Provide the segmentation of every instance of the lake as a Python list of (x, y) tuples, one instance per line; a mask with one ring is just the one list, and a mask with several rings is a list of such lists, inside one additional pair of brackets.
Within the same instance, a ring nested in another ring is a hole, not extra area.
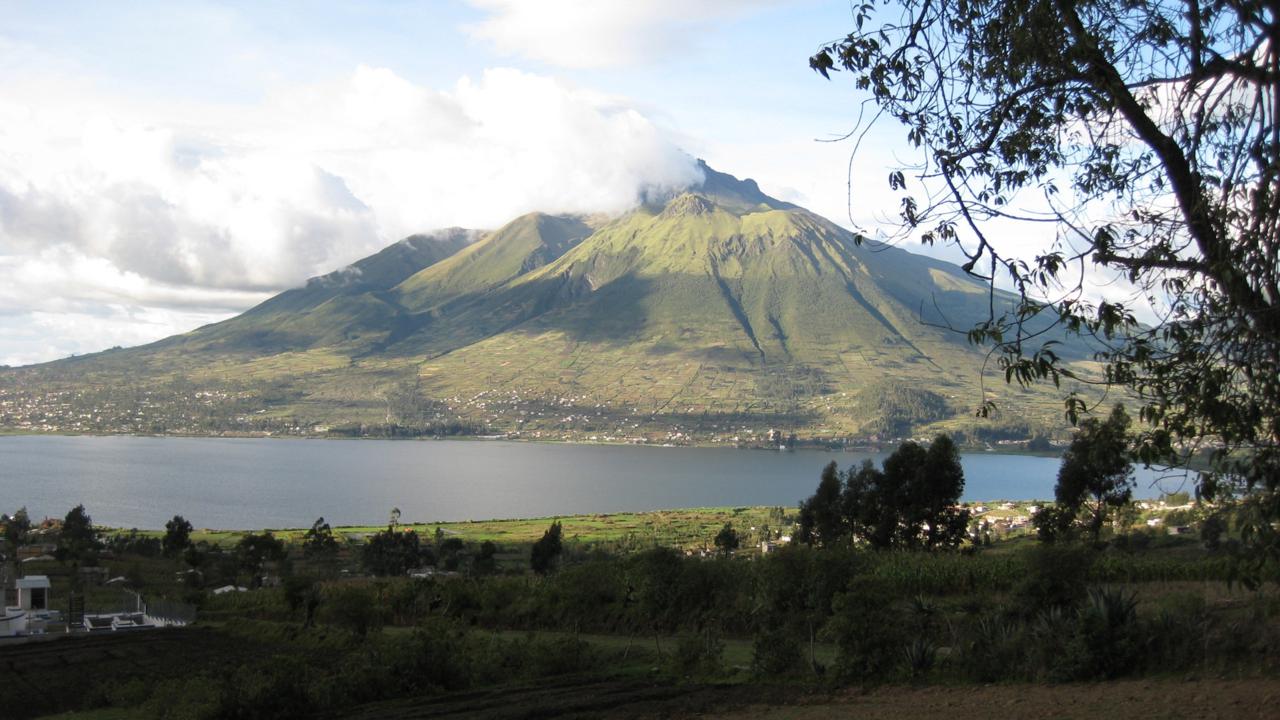
[[(804, 450), (793, 452), (728, 449), (554, 444), (464, 440), (418, 441), (179, 438), (115, 436), (0, 436), (0, 513), (26, 506), (32, 518), (60, 517), (77, 504), (84, 504), (96, 523), (158, 530), (175, 514), (182, 514), (197, 527), (236, 529), (307, 527), (320, 515), (336, 526), (384, 523), (391, 507), (400, 507), (404, 522), (447, 521), (636, 511), (707, 506), (781, 505), (791, 507), (814, 491), (822, 466), (834, 459), (842, 469), (885, 454)], [(964, 500), (1023, 500), (1051, 498), (1059, 461), (1055, 458), (970, 452), (962, 457), (966, 480)], [(1160, 493), (1156, 471), (1137, 469), (1137, 496), (1154, 497)], [(1184, 489), (1181, 476), (1159, 482), (1165, 490)]]

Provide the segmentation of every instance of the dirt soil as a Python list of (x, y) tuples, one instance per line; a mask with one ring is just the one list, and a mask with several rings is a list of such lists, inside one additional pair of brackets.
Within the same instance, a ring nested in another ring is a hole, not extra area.
[(860, 720), (975, 720), (995, 717), (1018, 718), (1231, 718), (1280, 718), (1280, 678), (1217, 680), (1145, 680), (1059, 685), (1026, 684), (940, 687), (884, 687), (817, 694), (790, 687), (738, 685), (682, 686), (639, 681), (573, 682), (380, 703), (344, 712), (341, 717), (392, 720), (463, 718), (506, 720), (541, 718), (647, 718), (692, 719), (746, 718), (754, 720), (816, 720), (830, 718), (856, 718)]
[(187, 628), (104, 633), (100, 635), (53, 635), (20, 643), (8, 642), (0, 645), (0, 719), (16, 720), (80, 708), (99, 685), (127, 678), (156, 680), (174, 677), (176, 672), (193, 672), (227, 663), (237, 663), (246, 651), (243, 643), (202, 628)]
[(1130, 680), (1101, 683), (1050, 685), (1027, 684), (917, 688), (885, 687), (866, 692), (850, 691), (826, 697), (810, 697), (790, 706), (755, 704), (719, 712), (695, 715), (702, 718), (735, 718), (803, 720), (825, 718), (856, 718), (863, 720), (910, 718), (917, 720), (963, 720), (994, 717), (1083, 719), (1110, 718), (1232, 718), (1280, 718), (1280, 678), (1237, 680)]

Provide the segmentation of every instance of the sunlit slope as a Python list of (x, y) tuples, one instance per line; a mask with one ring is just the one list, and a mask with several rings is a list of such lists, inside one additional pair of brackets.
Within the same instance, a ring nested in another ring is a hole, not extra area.
[[(890, 248), (859, 245), (852, 234), (805, 210), (779, 203), (751, 203), (721, 184), (716, 194), (683, 193), (658, 206), (645, 206), (603, 227), (558, 259), (464, 305), (431, 331), (406, 339), (391, 351), (428, 357), (420, 372), (430, 394), (444, 396), (502, 395), (525, 400), (537, 398), (620, 425), (646, 427), (694, 416), (722, 431), (766, 418), (829, 432), (868, 431), (882, 425), (883, 409), (875, 397), (888, 383), (931, 395), (935, 421), (964, 416), (982, 397), (979, 381), (984, 356), (942, 325), (965, 327), (986, 315), (990, 299), (986, 287), (950, 265)], [(453, 348), (441, 340), (470, 329), (477, 337)], [(1001, 395), (1019, 396), (1019, 405), (1046, 399), (997, 386)], [(1036, 413), (1048, 417), (1056, 411), (1051, 404)]]
[[(471, 342), (509, 331), (528, 335), (554, 330), (586, 342), (657, 344), (707, 358), (734, 357), (765, 365), (780, 363), (826, 363), (838, 352), (896, 347), (929, 362), (932, 345), (964, 343), (961, 335), (943, 330), (941, 325), (968, 326), (988, 311), (986, 288), (951, 266), (893, 249), (872, 249), (858, 244), (852, 234), (803, 209), (748, 203), (721, 188), (719, 194), (683, 193), (658, 206), (646, 206), (600, 228), (556, 259), (498, 286), (466, 294), (447, 284), (452, 266), (483, 267), (467, 259), (481, 250), (480, 244), (413, 277), (402, 286), (402, 297), (445, 297), (449, 301), (423, 329), (388, 349), (398, 354), (454, 352)], [(468, 342), (449, 342), (465, 334)]]
[(592, 232), (591, 227), (578, 218), (532, 213), (520, 217), (448, 259), (426, 268), (403, 281), (396, 289), (396, 298), (403, 307), (418, 312), (436, 309), (450, 301), (482, 293), (538, 268), (558, 258)]
[(309, 280), (305, 286), (286, 291), (236, 317), (162, 342), (159, 347), (181, 345), (186, 352), (218, 352), (266, 354), (336, 347), (351, 349), (364, 347), (384, 339), (397, 325), (401, 310), (389, 292), (415, 272), (432, 266), (466, 248), (476, 236), (476, 232), (455, 228), (427, 235), (411, 236), (351, 265), (329, 274)]

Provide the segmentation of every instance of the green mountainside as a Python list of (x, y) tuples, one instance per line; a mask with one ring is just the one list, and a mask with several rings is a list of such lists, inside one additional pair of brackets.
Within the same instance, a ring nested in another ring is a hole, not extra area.
[[(621, 217), (589, 218), (530, 213), (486, 234), (455, 229), (406, 239), (368, 258), (277, 296), (239, 316), (146, 346), (71, 359), (0, 373), (0, 395), (25, 392), (32, 408), (54, 395), (128, 426), (109, 429), (178, 431), (267, 430), (283, 432), (365, 431), (509, 433), (532, 437), (744, 442), (775, 429), (813, 439), (878, 438), (939, 429), (971, 431), (974, 438), (1014, 437), (1058, 427), (1061, 408), (1054, 394), (1009, 388), (961, 333), (997, 305), (1011, 302), (950, 264), (857, 238), (819, 215), (767, 196), (754, 184), (704, 167), (703, 184), (650, 198)], [(1003, 415), (995, 425), (970, 417), (985, 397), (1000, 400)], [(202, 411), (186, 416), (172, 408), (185, 395), (200, 393)], [(38, 428), (31, 415), (0, 417), (10, 427)], [(43, 425), (75, 430), (71, 425), (43, 415)]]

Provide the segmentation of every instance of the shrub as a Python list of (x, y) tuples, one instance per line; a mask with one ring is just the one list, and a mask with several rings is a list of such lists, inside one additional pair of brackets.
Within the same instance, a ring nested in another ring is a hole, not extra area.
[(914, 680), (925, 676), (933, 669), (937, 656), (937, 647), (930, 639), (923, 637), (917, 637), (908, 643), (904, 651), (905, 666), (908, 675)]
[(1096, 554), (1093, 550), (1079, 545), (1038, 545), (1026, 550), (1023, 555), (1025, 566), (1023, 578), (1015, 587), (1013, 595), (1014, 605), (1013, 610), (1024, 617), (1033, 617), (1045, 610), (1056, 608), (1073, 608), (1083, 600), (1090, 570), (1094, 562)]
[(148, 700), (141, 707), (141, 716), (157, 720), (211, 720), (224, 716), (223, 707), (223, 685), (211, 677), (200, 675), (193, 677), (162, 681), (155, 685)]
[(801, 646), (796, 634), (787, 628), (767, 627), (758, 631), (753, 638), (752, 670), (754, 674), (761, 676), (773, 676), (786, 675), (798, 672), (801, 667)]
[(957, 643), (960, 649), (959, 661), (964, 675), (980, 682), (992, 682), (1016, 677), (1021, 670), (1025, 634), (1021, 624), (995, 615), (989, 615), (981, 618), (963, 633)]
[(689, 634), (680, 638), (672, 662), (673, 670), (682, 676), (709, 676), (718, 674), (723, 671), (724, 665), (723, 661), (724, 643), (719, 634), (708, 628), (698, 634)]
[(382, 605), (374, 589), (369, 586), (345, 584), (327, 587), (321, 614), (322, 621), (347, 629), (357, 636), (362, 637), (373, 631), (381, 628), (385, 620)]
[(838, 646), (837, 664), (841, 675), (848, 679), (876, 678), (883, 676), (893, 668), (902, 648), (908, 643), (902, 615), (892, 604), (893, 595), (884, 582), (868, 577), (858, 577), (851, 582), (850, 589), (835, 598), (830, 630)]

